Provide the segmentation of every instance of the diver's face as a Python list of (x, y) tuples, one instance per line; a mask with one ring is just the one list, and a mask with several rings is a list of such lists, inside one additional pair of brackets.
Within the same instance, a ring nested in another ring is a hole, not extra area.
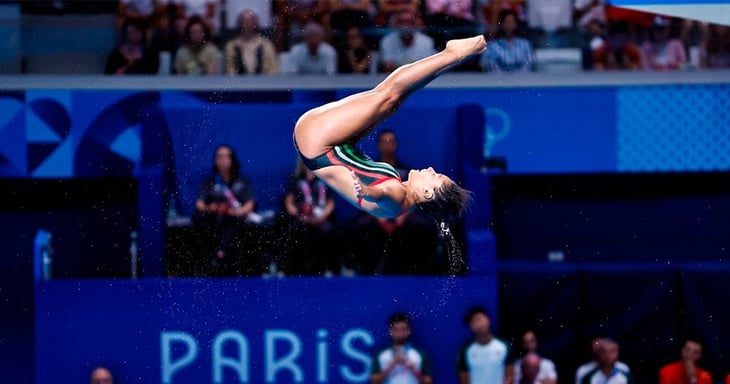
[(446, 176), (442, 174), (436, 173), (432, 167), (419, 170), (412, 170), (409, 172), (408, 179), (409, 184), (416, 192), (422, 200), (428, 200), (432, 198), (436, 190), (451, 182), (451, 180)]

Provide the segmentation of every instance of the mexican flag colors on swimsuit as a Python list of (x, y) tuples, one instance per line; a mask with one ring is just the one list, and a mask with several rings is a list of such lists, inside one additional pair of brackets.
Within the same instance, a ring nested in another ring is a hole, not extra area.
[(692, 19), (712, 23), (730, 25), (730, 0), (609, 0), (609, 3), (614, 6), (628, 8), (641, 11), (671, 16), (688, 19)]

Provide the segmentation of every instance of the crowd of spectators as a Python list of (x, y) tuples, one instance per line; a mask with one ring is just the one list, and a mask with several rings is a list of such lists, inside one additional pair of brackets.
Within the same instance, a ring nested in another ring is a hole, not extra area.
[[(314, 73), (386, 73), (403, 64), (417, 60), (443, 48), (448, 39), (483, 34), (488, 38), (491, 47), (482, 56), (462, 65), (461, 71), (516, 72), (540, 70), (540, 63), (535, 57), (536, 50), (565, 47), (579, 53), (584, 70), (673, 70), (691, 68), (730, 68), (730, 37), (725, 26), (651, 14), (612, 6), (604, 0), (313, 0), (266, 1), (257, 3), (257, 9), (241, 9), (247, 2), (236, 3), (217, 0), (120, 0), (116, 26), (120, 44), (109, 56), (105, 73), (237, 74)], [(130, 33), (140, 33), (146, 42), (143, 47), (130, 46)], [(159, 55), (160, 59), (146, 59), (152, 55)]]

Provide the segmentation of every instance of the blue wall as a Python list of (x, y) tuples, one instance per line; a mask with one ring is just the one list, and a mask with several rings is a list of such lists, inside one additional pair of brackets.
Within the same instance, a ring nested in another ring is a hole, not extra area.
[[(528, 87), (448, 90), (427, 88), (414, 94), (397, 114), (382, 125), (399, 131), (404, 158), (415, 165), (435, 163), (449, 171), (455, 167), (453, 149), (454, 107), (474, 103), (482, 106), (486, 115), (486, 154), (508, 157), (510, 171), (517, 173), (607, 172), (624, 171), (709, 171), (730, 169), (730, 113), (730, 84), (713, 84), (580, 87)], [(267, 177), (259, 175), (259, 169), (271, 167), (274, 172), (289, 171), (294, 157), (290, 137), (292, 126), (301, 113), (311, 107), (353, 92), (349, 90), (326, 92), (295, 91), (207, 92), (166, 91), (156, 92), (87, 90), (21, 90), (0, 92), (0, 177), (72, 177), (114, 173), (135, 174), (143, 167), (165, 164), (173, 158), (180, 184), (194, 183), (209, 166), (213, 149), (219, 142), (233, 142), (244, 158), (248, 171), (261, 180), (262, 200), (269, 201)], [(365, 149), (373, 149), (373, 142), (365, 142)]]

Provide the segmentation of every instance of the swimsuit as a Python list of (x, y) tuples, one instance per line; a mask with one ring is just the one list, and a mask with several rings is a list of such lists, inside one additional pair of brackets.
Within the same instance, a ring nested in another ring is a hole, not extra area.
[[(368, 156), (359, 152), (352, 144), (343, 144), (335, 146), (327, 152), (312, 159), (307, 158), (299, 152), (305, 166), (313, 171), (319, 169), (329, 166), (343, 166), (355, 173), (363, 184), (367, 186), (371, 186), (379, 184), (388, 180), (394, 179), (400, 182), (401, 180), (399, 173), (390, 164), (381, 162), (375, 162)], [(359, 198), (358, 204), (361, 205), (363, 198)]]

